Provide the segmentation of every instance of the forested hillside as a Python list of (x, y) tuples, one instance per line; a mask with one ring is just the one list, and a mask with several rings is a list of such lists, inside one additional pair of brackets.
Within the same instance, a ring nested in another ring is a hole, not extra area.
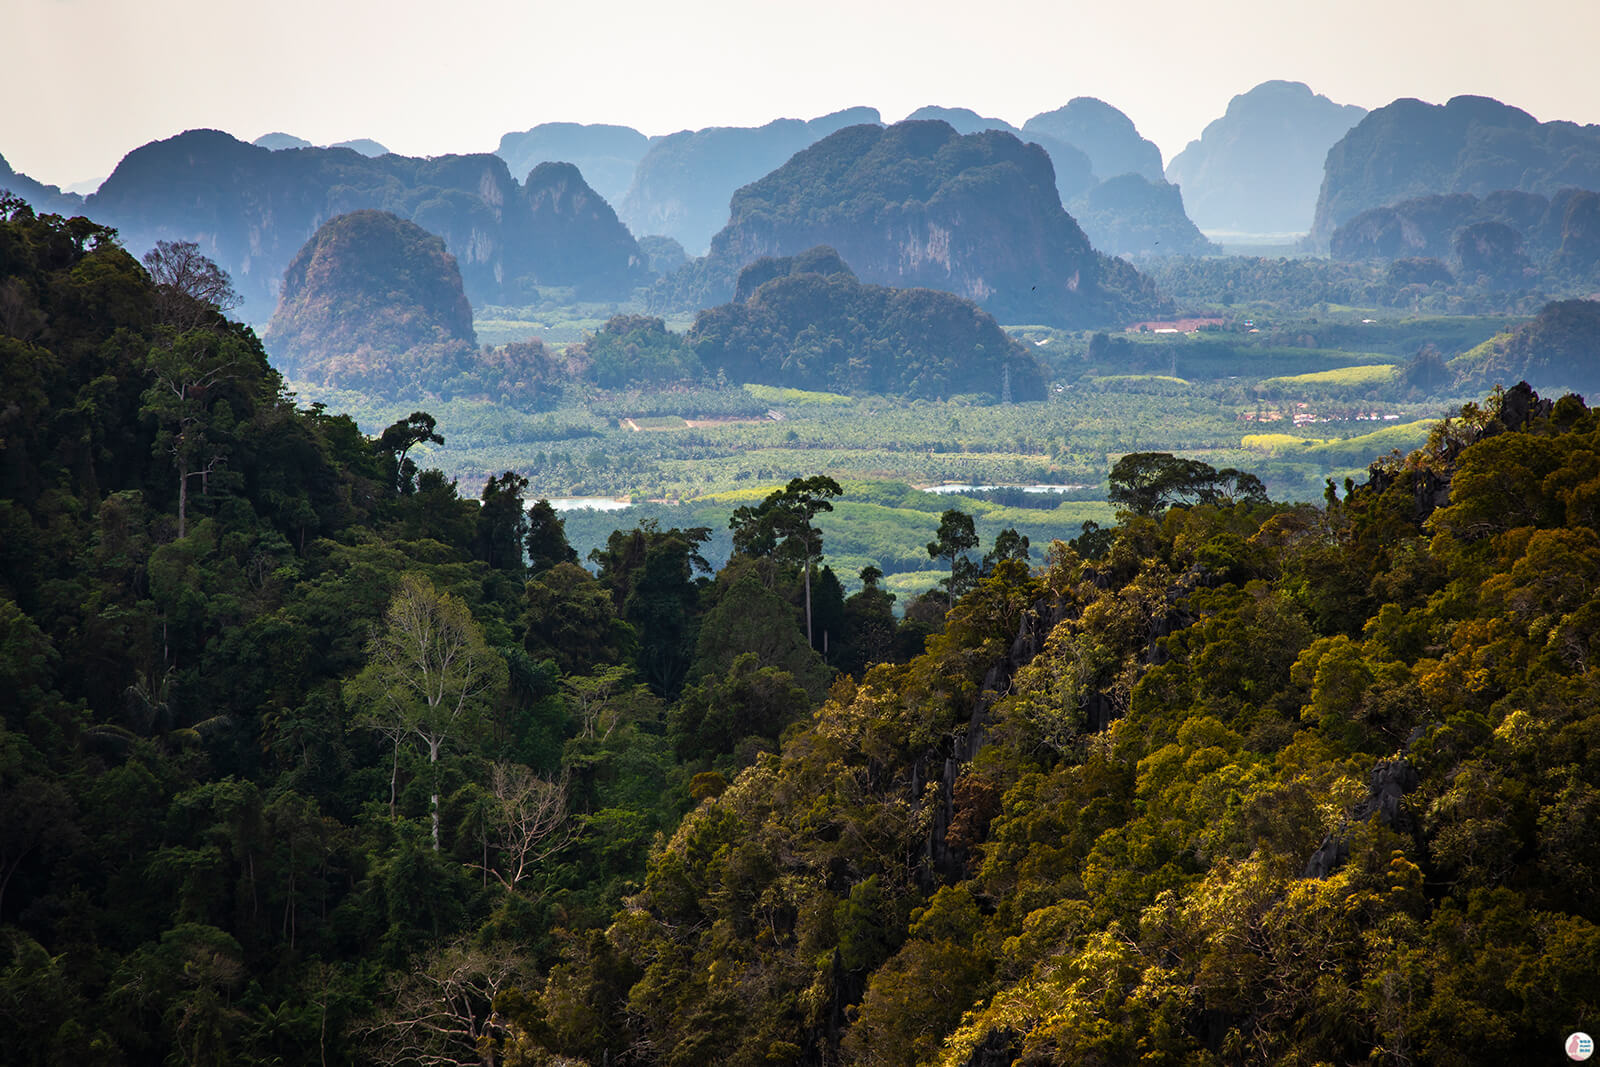
[(1128, 514), (1107, 537), (1055, 545), (1043, 571), (1003, 564), (956, 606), (922, 658), (839, 681), (808, 726), (686, 817), (604, 935), (570, 943), (538, 994), (508, 1004), (515, 1055), (537, 1063), (542, 1049), (588, 1062), (721, 1063), (1544, 1062), (1597, 1010), (1596, 844), (1588, 829), (1596, 799), (1593, 579), (1600, 561), (1586, 479), (1600, 421), (1574, 397), (1553, 405), (1519, 387), (1441, 426), (1422, 452), (1374, 464), (1369, 482), (1333, 492), (1322, 510), (1218, 493), (1206, 472), (1158, 457), (1113, 472)]
[(958, 394), (982, 394), (1009, 401), (1043, 400), (1045, 376), (1031, 353), (1004, 332), (989, 314), (970, 301), (940, 290), (863, 285), (833, 249), (819, 247), (795, 256), (759, 259), (741, 272), (735, 301), (699, 313), (687, 338), (707, 372), (725, 375), (727, 380), (801, 389), (943, 398)]
[[(513, 175), (500, 157), (489, 154), (370, 158), (346, 148), (306, 148), (275, 151), (244, 143), (216, 130), (193, 130), (130, 151), (90, 200), (86, 209), (97, 220), (118, 228), (127, 246), (140, 253), (160, 239), (194, 242), (233, 276), (244, 300), (241, 311), (250, 322), (265, 322), (276, 304), (287, 263), (323, 222), (340, 214), (366, 209), (389, 211), (442, 238), (457, 260), (468, 295), (477, 305), (537, 300), (539, 285), (572, 286), (610, 296), (644, 279), (644, 264), (631, 237), (606, 204), (566, 168)], [(576, 246), (583, 253), (570, 262), (562, 256)], [(539, 182), (520, 183), (537, 173)]]
[(1482, 197), (1503, 189), (1553, 196), (1564, 188), (1594, 189), (1600, 186), (1600, 127), (1561, 121), (1540, 123), (1525, 111), (1483, 96), (1458, 96), (1441, 106), (1403, 98), (1369, 113), (1329, 150), (1310, 239), (1324, 248), (1337, 228), (1364, 211), (1423, 196), (1464, 193)]
[(967, 298), (1007, 321), (1095, 325), (1159, 307), (1160, 299), (1145, 279), (1126, 263), (1097, 253), (1077, 223), (1061, 207), (1048, 154), (1000, 130), (961, 135), (943, 121), (915, 121), (884, 127), (853, 125), (816, 142), (734, 196), (727, 225), (714, 237), (709, 257), (684, 269), (694, 276), (675, 279), (671, 299), (702, 308), (730, 298), (739, 270), (759, 258), (794, 255), (821, 244), (835, 248), (864, 281), (890, 286), (939, 288)]
[[(450, 432), (421, 410), (368, 437), (347, 417), (295, 404), (253, 336), (160, 266), (143, 269), (104, 227), (0, 207), (0, 881), (0, 1030), (8, 1063), (952, 1064), (1315, 1062), (1546, 1062), (1598, 1010), (1600, 781), (1595, 457), (1600, 419), (1577, 398), (1501, 389), (1317, 506), (1272, 504), (1253, 475), (1155, 452), (1124, 455), (1109, 472), (1117, 526), (1064, 531), (1048, 549), (1007, 531), (981, 546), (968, 516), (949, 510), (925, 551), (948, 577), (897, 615), (874, 567), (846, 598), (817, 523), (844, 491), (826, 475), (793, 479), (729, 512), (734, 557), (712, 574), (705, 527), (620, 529), (580, 567), (557, 514), (508, 470), (471, 501), (429, 464)], [(619, 322), (613, 340), (671, 353), (659, 322)]]
[(1595, 279), (1600, 263), (1600, 193), (1569, 187), (1550, 197), (1504, 189), (1480, 198), (1466, 193), (1421, 197), (1362, 212), (1334, 231), (1330, 246), (1333, 257), (1346, 260), (1379, 259), (1429, 259), (1447, 263), (1469, 283), (1478, 278), (1501, 289), (1523, 287), (1536, 269), (1580, 283)]
[(281, 370), (305, 381), (370, 390), (374, 395), (391, 396), (448, 378), (476, 354), (471, 311), (456, 264), (440, 238), (390, 213), (370, 210), (341, 215), (322, 225), (294, 257), (286, 271), (283, 293), (267, 332)]

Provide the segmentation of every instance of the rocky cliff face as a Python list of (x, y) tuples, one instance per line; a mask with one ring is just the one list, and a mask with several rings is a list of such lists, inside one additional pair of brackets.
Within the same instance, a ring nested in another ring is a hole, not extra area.
[(386, 396), (400, 395), (402, 381), (420, 392), (434, 391), (418, 385), (437, 379), (440, 365), (469, 361), (476, 347), (471, 310), (454, 257), (446, 251), (444, 240), (388, 212), (367, 210), (341, 215), (322, 225), (293, 258), (285, 274), (283, 294), (265, 338), (276, 365), (295, 377), (329, 386), (364, 389)]
[(535, 284), (575, 286), (580, 297), (599, 299), (625, 296), (631, 288), (649, 281), (650, 273), (645, 255), (607, 201), (586, 184), (578, 168), (569, 162), (544, 162), (530, 171), (521, 194), (527, 208), (524, 254), (534, 269), (529, 278)]
[(1134, 123), (1118, 109), (1096, 98), (1078, 97), (1059, 109), (1034, 116), (1024, 124), (1022, 131), (1026, 138), (1049, 137), (1073, 146), (1088, 155), (1096, 176), (1102, 180), (1126, 173), (1136, 173), (1153, 182), (1164, 181), (1160, 148), (1139, 134)]
[(1305, 233), (1312, 225), (1325, 162), (1329, 149), (1367, 114), (1365, 109), (1352, 105), (1339, 105), (1299, 82), (1268, 81), (1231, 100), (1224, 116), (1210, 123), (1166, 168), (1166, 179), (1181, 186), (1190, 217), (1203, 229), (1256, 233)]
[(637, 281), (636, 248), (626, 249), (626, 230), (602, 212), (589, 213), (594, 245), (625, 250), (599, 264), (570, 265), (549, 258), (553, 244), (534, 239), (542, 226), (537, 214), (570, 201), (528, 196), (497, 155), (479, 154), (420, 159), (391, 155), (369, 158), (353, 150), (304, 148), (277, 151), (246, 144), (218, 131), (199, 129), (130, 152), (86, 205), (93, 218), (117, 227), (130, 250), (138, 254), (161, 239), (193, 241), (233, 276), (247, 321), (264, 322), (277, 303), (285, 265), (322, 223), (340, 214), (367, 209), (388, 210), (441, 237), (457, 261), (468, 294), (476, 303), (525, 303), (536, 283), (623, 288)]
[(1151, 181), (1135, 173), (1126, 173), (1097, 184), (1068, 206), (1096, 249), (1108, 254), (1123, 256), (1205, 255), (1219, 252), (1218, 247), (1206, 239), (1185, 211), (1185, 201), (1178, 186), (1164, 181)]
[(863, 280), (891, 286), (944, 289), (977, 302), (1004, 321), (1077, 323), (1115, 318), (1141, 297), (1141, 278), (1095, 252), (1078, 224), (1061, 208), (1048, 155), (1040, 148), (996, 130), (963, 136), (942, 121), (849, 127), (819, 142), (733, 197), (731, 222), (714, 238), (709, 260), (722, 280), (710, 303), (729, 298), (739, 268), (763, 256), (789, 256), (820, 244), (834, 247)]
[(791, 155), (846, 126), (880, 122), (876, 109), (853, 108), (808, 121), (780, 119), (759, 128), (719, 127), (676, 133), (656, 141), (640, 161), (618, 212), (633, 233), (674, 237), (691, 255), (703, 255), (711, 238), (729, 219), (729, 200), (735, 191), (783, 164)]
[(1523, 111), (1488, 98), (1462, 95), (1439, 107), (1407, 98), (1371, 112), (1328, 151), (1311, 237), (1317, 247), (1327, 248), (1335, 230), (1364, 211), (1419, 197), (1447, 193), (1470, 193), (1481, 197), (1501, 189), (1552, 195), (1564, 188), (1600, 190), (1600, 126), (1581, 126), (1568, 122), (1539, 122)]

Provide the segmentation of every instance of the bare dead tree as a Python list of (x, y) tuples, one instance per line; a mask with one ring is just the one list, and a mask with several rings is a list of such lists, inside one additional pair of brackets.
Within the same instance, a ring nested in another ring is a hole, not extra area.
[(533, 972), (527, 957), (504, 946), (477, 947), (462, 938), (428, 954), (410, 974), (399, 977), (390, 988), (388, 1009), (353, 1028), (376, 1063), (389, 1064), (417, 1064), (423, 1067), (494, 1067), (501, 1062), (500, 1048), (509, 1032), (492, 1008), (497, 995), (528, 980)]
[(227, 272), (202, 253), (195, 242), (161, 240), (143, 258), (143, 264), (157, 288), (157, 312), (162, 323), (185, 329), (202, 326), (216, 314), (225, 315), (241, 302)]
[(539, 777), (530, 769), (518, 763), (498, 762), (491, 767), (489, 816), (492, 846), (498, 854), (498, 864), (471, 865), (493, 876), (509, 891), (514, 892), (536, 866), (570, 842), (573, 835), (567, 807), (567, 781), (565, 777), (553, 781)]

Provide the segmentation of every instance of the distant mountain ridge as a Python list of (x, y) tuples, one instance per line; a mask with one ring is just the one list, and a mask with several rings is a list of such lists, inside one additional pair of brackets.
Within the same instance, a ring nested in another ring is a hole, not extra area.
[[(243, 143), (221, 131), (195, 130), (131, 151), (85, 206), (96, 219), (117, 227), (129, 248), (139, 253), (161, 239), (194, 241), (231, 274), (244, 301), (244, 318), (263, 322), (276, 306), (284, 267), (317, 227), (334, 216), (361, 209), (389, 210), (440, 236), (457, 259), (468, 296), (477, 304), (526, 304), (540, 285), (574, 286), (587, 290), (619, 294), (647, 277), (642, 254), (608, 207), (582, 215), (586, 239), (550, 237), (575, 225), (546, 218), (576, 204), (604, 203), (585, 187), (578, 191), (570, 174), (562, 174), (567, 199), (517, 183), (499, 157), (486, 154), (415, 159), (391, 154), (370, 158), (349, 149), (304, 148), (275, 151)], [(553, 248), (592, 245), (583, 262), (552, 261)]]
[(737, 189), (773, 171), (797, 152), (844, 127), (881, 121), (876, 108), (854, 107), (809, 120), (779, 119), (760, 127), (713, 127), (676, 133), (657, 139), (640, 159), (627, 192), (620, 203), (619, 214), (634, 234), (672, 236), (692, 255), (704, 254), (713, 235), (727, 223), (730, 198)]
[(63, 192), (59, 187), (45, 184), (14, 170), (4, 157), (0, 155), (0, 190), (6, 190), (26, 201), (39, 213), (51, 213), (69, 216), (82, 213), (84, 201), (82, 197), (73, 193)]
[(818, 142), (734, 196), (729, 224), (715, 236), (705, 264), (707, 303), (730, 298), (739, 269), (764, 256), (784, 257), (821, 245), (835, 248), (863, 280), (883, 285), (942, 289), (973, 300), (1005, 321), (1069, 323), (1106, 320), (1155, 297), (1146, 280), (1126, 264), (1097, 253), (1079, 225), (1061, 207), (1048, 154), (1000, 130), (961, 135), (943, 121), (907, 121), (888, 127), (853, 125)]
[(523, 132), (508, 132), (502, 136), (495, 153), (505, 160), (512, 175), (526, 175), (542, 162), (569, 162), (576, 166), (590, 186), (614, 207), (621, 204), (632, 182), (635, 169), (654, 140), (637, 130), (626, 126), (564, 122), (542, 123)]
[[(250, 143), (274, 151), (316, 147), (313, 142), (300, 137), (279, 131), (263, 134)], [(369, 138), (359, 138), (319, 146), (329, 148), (347, 148), (369, 157), (388, 154), (389, 149), (380, 143)]]
[(1325, 249), (1336, 229), (1364, 211), (1423, 196), (1467, 192), (1482, 197), (1502, 189), (1552, 196), (1564, 188), (1600, 190), (1600, 126), (1558, 121), (1540, 123), (1524, 111), (1484, 96), (1458, 96), (1439, 106), (1412, 99), (1401, 99), (1370, 113), (1329, 150), (1310, 240)]
[(1300, 82), (1267, 81), (1231, 99), (1224, 115), (1207, 125), (1199, 138), (1191, 142), (1166, 165), (1166, 179), (1181, 186), (1189, 216), (1203, 229), (1255, 233), (1306, 233), (1312, 226), (1328, 150), (1368, 113), (1363, 107), (1337, 104)]

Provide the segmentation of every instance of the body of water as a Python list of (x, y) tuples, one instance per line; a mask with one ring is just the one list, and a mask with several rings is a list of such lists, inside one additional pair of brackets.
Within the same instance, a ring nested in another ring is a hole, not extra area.
[(957, 494), (977, 491), (1014, 490), (1038, 494), (1071, 492), (1091, 488), (1093, 486), (1076, 484), (1070, 485), (1040, 484), (1026, 485), (1014, 484), (980, 485), (968, 484), (945, 484), (925, 487), (923, 491), (938, 494)]
[[(591, 510), (611, 512), (624, 510), (632, 506), (631, 500), (624, 498), (600, 497), (560, 497), (549, 499), (549, 503), (556, 511)], [(532, 504), (533, 499), (526, 502)]]

